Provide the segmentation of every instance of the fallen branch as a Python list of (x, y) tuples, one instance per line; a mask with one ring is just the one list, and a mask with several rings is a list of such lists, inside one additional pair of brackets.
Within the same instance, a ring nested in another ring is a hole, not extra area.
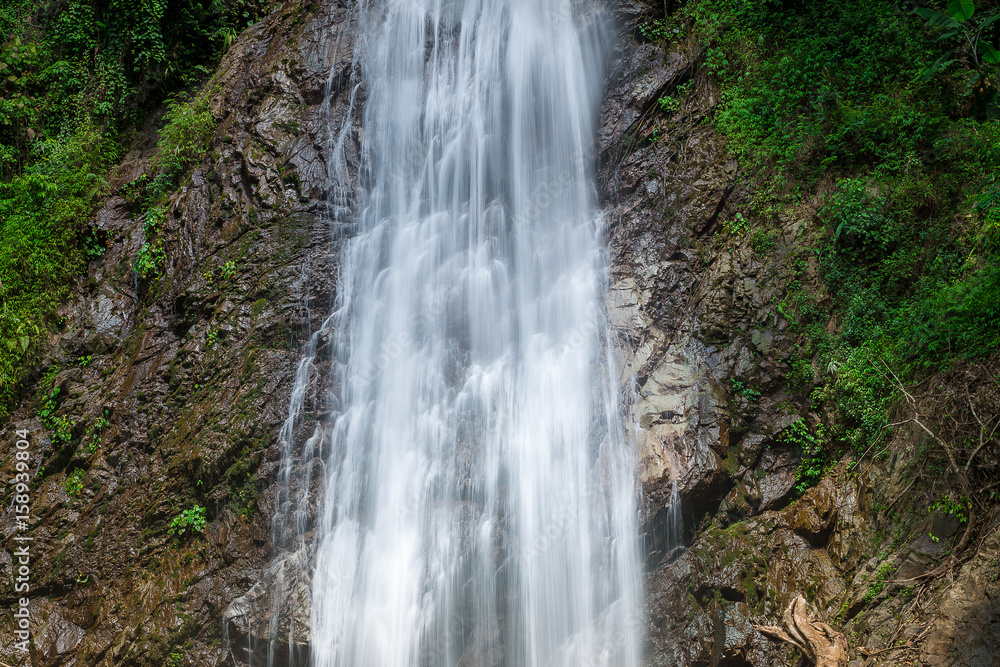
[(800, 594), (787, 606), (782, 619), (782, 626), (762, 626), (754, 625), (755, 629), (773, 639), (791, 644), (799, 650), (818, 667), (846, 667), (848, 660), (848, 645), (844, 636), (834, 630), (827, 624), (813, 620), (809, 617), (805, 600)]

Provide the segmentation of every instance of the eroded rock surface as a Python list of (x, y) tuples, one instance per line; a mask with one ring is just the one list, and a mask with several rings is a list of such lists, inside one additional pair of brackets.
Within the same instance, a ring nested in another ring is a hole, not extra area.
[[(638, 471), (644, 494), (643, 523), (646, 548), (648, 636), (645, 664), (682, 667), (794, 664), (794, 650), (766, 639), (753, 625), (776, 625), (789, 602), (801, 594), (818, 620), (846, 634), (853, 666), (903, 664), (972, 666), (1000, 664), (1000, 645), (996, 638), (997, 575), (982, 569), (995, 555), (993, 542), (983, 542), (952, 584), (947, 576), (920, 587), (911, 579), (934, 571), (958, 538), (958, 525), (943, 526), (941, 514), (906, 530), (900, 514), (885, 514), (885, 499), (899, 499), (910, 481), (903, 465), (866, 464), (860, 470), (846, 461), (796, 501), (801, 444), (782, 433), (798, 420), (809, 430), (821, 423), (808, 398), (812, 370), (796, 356), (801, 339), (784, 301), (793, 289), (809, 284), (818, 305), (828, 305), (815, 255), (807, 252), (820, 230), (813, 201), (763, 220), (750, 214), (753, 186), (709, 121), (721, 97), (701, 64), (703, 54), (696, 43), (640, 44), (628, 39), (619, 42), (602, 111), (599, 172), (612, 262), (608, 315), (619, 337), (621, 378), (636, 380), (632, 418), (640, 448)], [(925, 435), (904, 431), (901, 451), (917, 451)], [(633, 7), (623, 2), (623, 25), (637, 25)], [(667, 95), (681, 103), (667, 114), (657, 101)]]
[[(110, 236), (108, 251), (90, 269), (75, 297), (60, 310), (66, 321), (44, 366), (66, 369), (41, 387), (59, 386), (57, 414), (73, 424), (70, 442), (56, 442), (38, 418), (39, 398), (27, 397), (9, 424), (32, 433), (31, 467), (41, 472), (32, 488), (32, 665), (222, 665), (237, 660), (223, 642), (223, 613), (259, 581), (270, 555), (278, 429), (288, 409), (289, 388), (302, 341), (332, 307), (338, 243), (350, 230), (337, 223), (325, 199), (328, 170), (339, 169), (345, 195), (350, 197), (357, 150), (356, 136), (348, 129), (339, 154), (328, 150), (327, 118), (346, 128), (353, 91), (341, 89), (353, 66), (355, 9), (347, 3), (312, 3), (289, 0), (238, 39), (207, 86), (218, 127), (209, 152), (172, 197), (164, 223), (165, 261), (154, 278), (141, 281), (134, 272), (137, 252), (144, 241), (141, 214), (125, 197), (124, 186), (150, 170), (156, 135), (155, 121), (146, 128), (114, 177), (110, 194), (95, 215), (96, 225)], [(5, 587), (0, 615), (0, 661), (22, 664), (11, 644), (14, 605), (11, 587)], [(173, 537), (167, 532), (176, 516), (197, 505), (207, 508), (205, 535)], [(0, 526), (8, 552), (18, 527), (6, 512)], [(13, 453), (6, 449), (0, 467), (7, 478), (13, 476)], [(4, 581), (12, 581), (10, 559), (0, 563)], [(81, 482), (78, 490), (66, 482), (73, 472)]]

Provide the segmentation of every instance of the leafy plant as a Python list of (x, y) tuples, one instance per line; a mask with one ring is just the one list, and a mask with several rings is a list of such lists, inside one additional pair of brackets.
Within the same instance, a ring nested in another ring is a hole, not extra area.
[(103, 189), (103, 174), (115, 154), (98, 129), (84, 125), (77, 131), (60, 138), (37, 141), (40, 158), (25, 167), (22, 173), (0, 184), (0, 342), (0, 417), (5, 414), (17, 394), (26, 369), (38, 360), (45, 331), (54, 318), (55, 310), (68, 293), (70, 283), (84, 268), (86, 259), (85, 224), (95, 198)]
[(745, 218), (743, 214), (738, 212), (732, 220), (724, 221), (722, 226), (731, 233), (737, 235), (744, 235), (749, 231), (750, 227), (749, 221)]
[(949, 496), (943, 496), (933, 503), (928, 511), (939, 511), (943, 513), (956, 518), (961, 523), (966, 523), (968, 519), (967, 513), (971, 505), (970, 501), (965, 498), (955, 500)]
[(649, 19), (639, 24), (638, 30), (641, 36), (646, 40), (650, 42), (657, 42), (665, 40), (669, 34), (666, 21), (663, 19)]
[(83, 490), (83, 481), (86, 474), (84, 470), (80, 468), (76, 468), (67, 475), (64, 487), (68, 495), (72, 497), (77, 495)]
[(776, 242), (773, 233), (768, 230), (758, 230), (751, 236), (751, 247), (760, 254), (766, 254), (772, 252), (776, 247)]
[[(1000, 117), (1000, 97), (986, 70), (987, 65), (1000, 65), (1000, 53), (989, 40), (990, 29), (1000, 16), (996, 11), (977, 21), (973, 20), (975, 6), (973, 0), (949, 0), (946, 14), (926, 7), (915, 8), (915, 13), (926, 20), (928, 24), (947, 31), (938, 37), (938, 42), (960, 37), (973, 61), (974, 74), (968, 78), (962, 97), (975, 93), (977, 114), (981, 120), (991, 120)], [(959, 60), (948, 53), (938, 58), (933, 64), (920, 73), (920, 80), (927, 81)]]
[(228, 261), (224, 264), (223, 264), (219, 271), (221, 278), (226, 281), (230, 280), (235, 276), (236, 266), (234, 261)]
[(161, 230), (162, 223), (166, 214), (162, 207), (155, 207), (148, 210), (145, 214), (143, 225), (145, 240), (138, 253), (136, 265), (136, 271), (140, 278), (147, 279), (155, 275), (165, 258)]
[(45, 398), (38, 413), (40, 419), (45, 426), (52, 428), (52, 423), (55, 418), (55, 414), (58, 407), (58, 398), (61, 391), (59, 387), (54, 387)]
[[(949, 0), (947, 14), (925, 7), (916, 8), (914, 12), (927, 21), (930, 25), (949, 30), (938, 37), (938, 42), (959, 36), (967, 43), (977, 70), (983, 62), (996, 65), (1000, 63), (1000, 54), (985, 37), (986, 30), (1000, 18), (1000, 14), (994, 13), (979, 22), (972, 21), (975, 10), (974, 0)], [(936, 72), (956, 61), (951, 60), (943, 65), (937, 66)]]
[(777, 441), (800, 449), (801, 457), (796, 476), (795, 495), (800, 495), (807, 489), (818, 483), (829, 468), (831, 464), (825, 448), (826, 443), (825, 432), (822, 423), (818, 426), (815, 433), (810, 431), (804, 420), (800, 418), (788, 426), (778, 435)]
[(95, 420), (87, 429), (84, 438), (87, 442), (90, 453), (94, 453), (100, 446), (102, 442), (101, 433), (110, 426), (110, 422), (107, 418), (107, 410), (102, 415)]
[(885, 587), (887, 580), (896, 569), (892, 562), (885, 562), (878, 570), (872, 582), (869, 586), (863, 598), (864, 603), (869, 603), (873, 601), (881, 594)]
[(657, 102), (660, 110), (667, 114), (670, 114), (680, 108), (681, 101), (673, 97), (665, 95), (659, 98)]
[(43, 401), (42, 406), (38, 413), (39, 418), (42, 424), (53, 431), (52, 442), (56, 444), (66, 444), (72, 440), (72, 431), (76, 423), (66, 415), (58, 416), (56, 413), (58, 409), (60, 391), (59, 387), (54, 387)]
[(736, 378), (731, 378), (730, 383), (733, 392), (743, 397), (751, 402), (757, 401), (761, 396), (760, 392), (744, 384), (743, 382)]
[(177, 537), (196, 532), (203, 533), (207, 524), (206, 516), (207, 512), (206, 508), (202, 506), (195, 506), (195, 507), (184, 510), (172, 520), (171, 524), (167, 531), (169, 535)]
[[(191, 98), (177, 97), (168, 101), (167, 110), (164, 116), (166, 124), (160, 134), (157, 146), (157, 153), (153, 161), (153, 167), (159, 171), (163, 179), (172, 184), (192, 163), (204, 153), (216, 129), (216, 123), (210, 107), (210, 90)], [(170, 186), (161, 184), (162, 189)], [(162, 193), (154, 191), (154, 196)]]

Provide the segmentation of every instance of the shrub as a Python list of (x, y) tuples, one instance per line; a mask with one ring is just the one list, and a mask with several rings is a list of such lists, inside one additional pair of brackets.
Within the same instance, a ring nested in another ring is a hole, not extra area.
[(826, 448), (825, 432), (823, 426), (819, 425), (814, 433), (809, 429), (804, 420), (800, 418), (788, 426), (778, 435), (777, 440), (782, 443), (797, 448), (801, 451), (801, 457), (796, 476), (796, 484), (794, 490), (796, 496), (800, 495), (807, 489), (818, 483), (831, 464), (830, 458)]
[(55, 310), (68, 293), (68, 284), (85, 266), (84, 238), (86, 225), (95, 197), (104, 187), (103, 175), (116, 153), (96, 128), (88, 126), (62, 140), (47, 140), (39, 145), (40, 159), (11, 181), (0, 183), (0, 347), (0, 417), (6, 412), (15, 396), (27, 365), (37, 358), (46, 329), (54, 316)]
[[(157, 153), (152, 164), (168, 182), (167, 189), (197, 159), (205, 152), (216, 128), (216, 123), (210, 108), (208, 90), (190, 99), (182, 97), (174, 98), (168, 101), (164, 119), (166, 123), (159, 136)], [(157, 192), (154, 196), (163, 193)]]
[(178, 538), (184, 535), (196, 532), (203, 533), (207, 523), (206, 516), (207, 512), (205, 507), (200, 506), (196, 506), (183, 511), (173, 519), (167, 533)]

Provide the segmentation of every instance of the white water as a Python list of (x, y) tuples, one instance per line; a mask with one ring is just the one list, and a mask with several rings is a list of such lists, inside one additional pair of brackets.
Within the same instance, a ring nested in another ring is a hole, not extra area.
[[(447, 667), (457, 665), (520, 667), (638, 666), (639, 662), (639, 587), (633, 453), (624, 433), (607, 327), (602, 310), (607, 260), (594, 200), (591, 150), (602, 75), (602, 18), (574, 0), (370, 0), (361, 6), (360, 82), (366, 90), (360, 183), (369, 195), (354, 213), (359, 231), (344, 250), (337, 308), (326, 324), (334, 336), (333, 416), (310, 437), (303, 460), (322, 453), (324, 486), (317, 523), (312, 596), (312, 663), (318, 667)], [(299, 373), (285, 442), (289, 442), (313, 364), (315, 338)], [(301, 510), (292, 521), (305, 529)], [(284, 499), (305, 508), (309, 501)]]

